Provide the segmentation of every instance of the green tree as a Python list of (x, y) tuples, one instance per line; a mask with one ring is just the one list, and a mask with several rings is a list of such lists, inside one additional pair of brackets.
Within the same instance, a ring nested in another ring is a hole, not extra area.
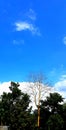
[[(11, 94), (9, 92), (8, 94), (4, 92), (2, 96), (1, 95), (0, 106), (0, 124), (3, 125), (8, 125), (9, 124), (10, 116), (9, 118), (10, 112), (10, 104), (11, 106), (10, 101)], [(6, 117), (7, 117), (7, 118), (6, 119)]]
[[(41, 114), (41, 118), (40, 122), (42, 129), (48, 130), (46, 129), (50, 130), (53, 130), (51, 129), (50, 128), (50, 127), (52, 123), (52, 127), (51, 128), (52, 128), (54, 124), (54, 121), (57, 120), (58, 120), (57, 123), (57, 127), (60, 123), (59, 119), (58, 119), (59, 117), (63, 125), (63, 119), (61, 113), (62, 113), (62, 109), (63, 105), (61, 105), (61, 102), (63, 102), (63, 100), (62, 96), (58, 93), (50, 93), (50, 95), (46, 97), (46, 99), (41, 101), (41, 107), (40, 105), (41, 110), (40, 108)], [(61, 127), (62, 129), (62, 126)]]
[(66, 128), (66, 103), (64, 103), (63, 106), (63, 110), (61, 115), (62, 115), (64, 121), (64, 125), (63, 130), (65, 130)]
[(42, 101), (42, 105), (49, 109), (50, 112), (51, 110), (51, 113), (57, 113), (58, 112), (59, 113), (61, 111), (62, 107), (61, 102), (63, 102), (63, 100), (62, 96), (58, 93), (50, 93), (50, 95), (46, 97), (46, 100), (44, 101)]
[(1, 95), (0, 108), (0, 123), (1, 121), (3, 125), (9, 125), (11, 130), (15, 130), (13, 129), (19, 130), (21, 130), (24, 129), (22, 130), (31, 129), (33, 128), (32, 120), (33, 120), (31, 112), (31, 108), (29, 108), (29, 106), (30, 100), (28, 95), (21, 92), (21, 90), (19, 88), (19, 84), (17, 83), (11, 82), (11, 86), (8, 88), (10, 88), (10, 92), (8, 93), (3, 93), (2, 97)]
[(51, 115), (48, 120), (47, 123), (47, 129), (50, 130), (62, 130), (63, 128), (63, 121), (62, 117), (58, 114), (53, 114), (55, 115)]

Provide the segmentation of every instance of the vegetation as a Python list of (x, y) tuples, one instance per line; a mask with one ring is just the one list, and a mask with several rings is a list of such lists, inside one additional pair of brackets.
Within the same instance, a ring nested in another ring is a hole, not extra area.
[[(25, 130), (29, 129), (30, 130), (34, 130), (38, 129), (37, 126), (37, 122), (38, 108), (33, 112), (32, 113), (32, 108), (29, 108), (29, 103), (31, 102), (30, 99), (29, 95), (26, 94), (22, 92), (19, 88), (19, 83), (17, 83), (11, 82), (10, 91), (9, 93), (5, 93), (5, 92), (1, 95), (0, 106), (0, 124), (3, 125), (8, 125), (10, 128), (10, 130)], [(63, 102), (63, 98), (60, 94), (56, 93), (50, 93), (50, 94), (46, 99), (46, 100), (39, 101), (41, 102), (40, 109), (40, 125), (39, 129), (42, 130), (65, 130), (66, 128), (66, 103), (60, 104)]]

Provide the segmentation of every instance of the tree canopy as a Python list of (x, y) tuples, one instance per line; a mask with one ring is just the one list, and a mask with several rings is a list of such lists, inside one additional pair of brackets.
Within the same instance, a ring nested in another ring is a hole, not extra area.
[[(6, 93), (5, 92), (1, 95), (0, 106), (0, 123), (1, 125), (5, 125), (9, 126), (10, 130), (25, 130), (27, 129), (32, 130), (36, 130), (37, 128), (37, 123), (38, 107), (36, 110), (32, 111), (32, 109), (29, 105), (31, 101), (30, 100), (30, 96), (27, 94), (22, 92), (19, 88), (19, 83), (11, 82), (11, 85), (9, 86), (10, 92)], [(58, 93), (50, 93), (49, 96), (46, 97), (46, 99), (42, 100), (40, 104), (40, 125), (39, 129), (44, 130), (62, 130), (66, 129), (66, 103), (63, 103), (63, 97)]]

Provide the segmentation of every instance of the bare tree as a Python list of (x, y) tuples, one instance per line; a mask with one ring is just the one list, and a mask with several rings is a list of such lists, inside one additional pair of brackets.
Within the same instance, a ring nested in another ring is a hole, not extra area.
[(45, 98), (46, 94), (51, 92), (52, 88), (51, 89), (49, 82), (48, 84), (46, 77), (41, 73), (32, 74), (34, 73), (30, 74), (29, 78), (30, 80), (31, 96), (32, 94), (34, 101), (34, 102), (38, 110), (38, 117), (37, 124), (39, 128), (40, 126), (40, 101), (44, 96)]

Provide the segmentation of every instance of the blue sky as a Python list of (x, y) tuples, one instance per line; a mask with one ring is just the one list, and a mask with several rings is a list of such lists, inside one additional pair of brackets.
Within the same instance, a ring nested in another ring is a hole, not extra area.
[(38, 72), (43, 72), (49, 80), (49, 81), (53, 83), (57, 81), (62, 77), (66, 75), (66, 1), (64, 0), (38, 0), (2, 0), (0, 3), (0, 80), (1, 82), (8, 81), (12, 81), (10, 80), (17, 81), (26, 81), (29, 73)]

